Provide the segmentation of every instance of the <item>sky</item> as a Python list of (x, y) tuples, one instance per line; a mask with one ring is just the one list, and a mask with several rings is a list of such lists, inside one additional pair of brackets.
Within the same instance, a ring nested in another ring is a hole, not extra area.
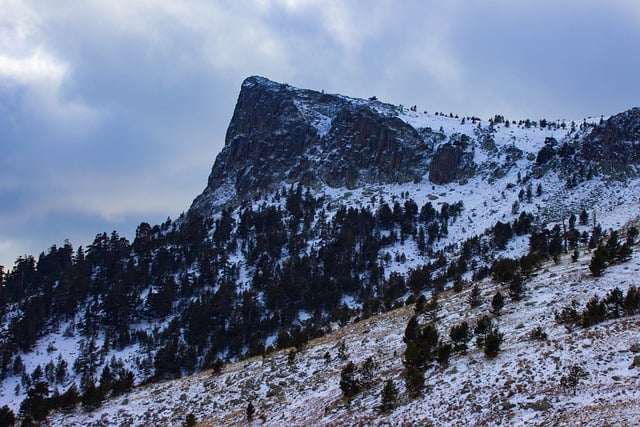
[(640, 104), (640, 3), (635, 0), (519, 0), (436, 0), (245, 0), (86, 0), (0, 0), (0, 265), (11, 268), (18, 256), (37, 255), (68, 239), (74, 247), (90, 244), (98, 233), (114, 231), (133, 241), (137, 225), (144, 221), (153, 225), (181, 215), (204, 187), (216, 156), (220, 151), (243, 79), (254, 74), (291, 85), (357, 97), (375, 97), (394, 104), (417, 105), (419, 109), (487, 118), (499, 113), (510, 119), (572, 119), (615, 114)]

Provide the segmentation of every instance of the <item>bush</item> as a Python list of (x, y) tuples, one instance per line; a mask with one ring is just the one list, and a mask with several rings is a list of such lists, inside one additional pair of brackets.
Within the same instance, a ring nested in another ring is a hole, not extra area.
[(541, 326), (536, 326), (530, 333), (530, 337), (532, 340), (543, 341), (547, 340), (548, 336), (547, 334)]

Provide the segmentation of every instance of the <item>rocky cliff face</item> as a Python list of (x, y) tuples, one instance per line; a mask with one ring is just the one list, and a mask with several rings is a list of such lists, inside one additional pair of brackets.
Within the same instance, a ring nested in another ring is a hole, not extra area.
[(628, 170), (630, 165), (636, 165), (640, 163), (640, 108), (634, 108), (625, 112), (612, 116), (602, 125), (596, 126), (585, 140), (582, 150), (582, 155), (585, 160), (597, 162), (601, 170), (606, 173), (620, 174)]
[[(588, 179), (594, 173), (614, 176), (636, 174), (636, 165), (640, 164), (640, 108), (635, 108), (612, 117), (600, 124), (587, 122), (577, 131), (567, 129), (558, 122), (540, 129), (528, 125), (514, 129), (505, 125), (478, 123), (440, 115), (431, 115), (372, 100), (356, 99), (293, 87), (254, 76), (243, 82), (235, 110), (226, 135), (225, 145), (214, 164), (205, 189), (195, 200), (191, 209), (206, 215), (227, 203), (240, 201), (295, 183), (314, 188), (330, 187), (351, 189), (371, 185), (418, 182), (427, 178), (432, 184), (441, 185), (468, 179), (479, 173), (491, 180), (504, 175), (509, 168), (518, 167), (523, 176), (530, 174), (538, 179), (553, 169), (572, 183)], [(528, 163), (518, 162), (525, 155)], [(441, 126), (439, 131), (432, 130), (432, 126)]]
[(391, 182), (398, 183), (420, 180), (426, 174), (431, 150), (414, 128), (397, 117), (398, 107), (373, 101), (366, 101), (295, 88), (260, 77), (249, 77), (243, 83), (234, 113), (226, 135), (225, 146), (216, 159), (205, 190), (194, 202), (194, 208), (204, 211), (211, 200), (242, 198), (257, 192), (271, 190), (288, 183), (298, 182), (311, 187), (322, 186), (354, 188), (366, 184)]

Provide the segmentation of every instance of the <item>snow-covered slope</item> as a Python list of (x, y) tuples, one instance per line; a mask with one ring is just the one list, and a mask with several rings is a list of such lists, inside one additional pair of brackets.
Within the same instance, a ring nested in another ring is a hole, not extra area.
[[(531, 214), (534, 230), (564, 229), (571, 215), (588, 214), (589, 221), (575, 226), (581, 234), (590, 234), (598, 223), (605, 232), (639, 224), (640, 110), (636, 108), (609, 118), (570, 120), (511, 120), (498, 115), (488, 120), (437, 113), (290, 87), (257, 76), (244, 81), (223, 150), (216, 158), (206, 187), (181, 218), (156, 226), (142, 224), (132, 245), (117, 236), (98, 235), (86, 255), (69, 257), (70, 271), (40, 283), (29, 283), (31, 293), (0, 307), (0, 342), (14, 347), (3, 355), (0, 403), (17, 413), (30, 385), (45, 377), (59, 393), (81, 382), (87, 359), (92, 361), (95, 382), (106, 365), (123, 367), (135, 374), (135, 384), (200, 370), (215, 358), (233, 361), (277, 344), (279, 333), (307, 328), (315, 333), (364, 313), (375, 303), (374, 314), (401, 303), (413, 292), (429, 295), (438, 285), (448, 290), (457, 279), (467, 281), (502, 257), (518, 259), (529, 251), (529, 232), (509, 238), (504, 248), (496, 248), (493, 234), (496, 223), (511, 224), (523, 213)], [(111, 422), (126, 423), (115, 412), (158, 416), (163, 412), (152, 402), (164, 386), (170, 395), (162, 395), (167, 418), (185, 403), (173, 387), (189, 387), (194, 380), (237, 392), (197, 403), (193, 410), (199, 420), (209, 411), (239, 417), (246, 399), (262, 400), (268, 387), (285, 390), (290, 383), (298, 390), (290, 400), (286, 391), (269, 401), (291, 422), (305, 424), (299, 415), (327, 424), (374, 414), (367, 405), (377, 399), (377, 391), (345, 408), (339, 402), (334, 375), (342, 368), (334, 356), (335, 337), (308, 349), (308, 362), (295, 368), (282, 362), (282, 352), (268, 357), (270, 370), (262, 371), (255, 360), (228, 367), (220, 379), (198, 376), (180, 382), (152, 385), (125, 398), (137, 408), (134, 412), (121, 396), (104, 407)], [(486, 373), (500, 378), (494, 385), (504, 394), (511, 393), (506, 375), (524, 379), (518, 370), (536, 372), (551, 385), (548, 362), (518, 362), (514, 352), (526, 355), (540, 344), (514, 339), (526, 332), (515, 326), (548, 314), (551, 298), (586, 298), (591, 286), (608, 288), (630, 271), (618, 266), (600, 280), (589, 279), (585, 253), (579, 264), (562, 263), (532, 281), (527, 310), (512, 310), (503, 317), (509, 362), (472, 363), (482, 357), (478, 352), (453, 360), (451, 371), (439, 373), (432, 392), (474, 423), (490, 422), (486, 412), (468, 413), (471, 403), (496, 409), (503, 398), (473, 400), (466, 393), (477, 387), (489, 393), (488, 378), (478, 385), (469, 381)], [(334, 333), (348, 335), (354, 361), (376, 353), (389, 374), (399, 381), (402, 347), (399, 342), (409, 311), (402, 309)], [(428, 278), (419, 289), (402, 288), (398, 294), (387, 292), (394, 273), (406, 277), (428, 265)], [(447, 415), (426, 400), (406, 403), (394, 414), (409, 423), (412, 412)], [(445, 328), (468, 311), (454, 308), (466, 297), (453, 294), (439, 324)], [(419, 208), (430, 204), (439, 218), (430, 223), (404, 211), (412, 202)], [(551, 336), (553, 357), (563, 357), (567, 338), (554, 326)], [(477, 250), (459, 267), (464, 242), (477, 237)], [(67, 364), (63, 379), (53, 379), (52, 369), (38, 377), (33, 372)], [(272, 288), (283, 283), (299, 293), (291, 311), (286, 308), (291, 293)], [(21, 296), (24, 271), (13, 269), (13, 286)], [(579, 283), (559, 290), (553, 287), (562, 274)], [(28, 331), (34, 341), (18, 346), (14, 331)], [(427, 248), (421, 247), (420, 232), (428, 233), (430, 225), (437, 226)], [(397, 209), (388, 225), (378, 217), (383, 207)], [(444, 400), (448, 386), (466, 401)], [(19, 322), (48, 310), (56, 313), (33, 322)], [(269, 414), (267, 421), (279, 419), (276, 409), (258, 409)], [(441, 215), (451, 205), (459, 208), (456, 216)], [(70, 305), (65, 298), (74, 292), (82, 295)], [(524, 417), (525, 410), (506, 408), (503, 417), (514, 411)], [(171, 297), (161, 302), (161, 291), (169, 289)], [(409, 216), (407, 232), (398, 218)], [(176, 360), (159, 360), (163, 350)], [(83, 416), (76, 413), (73, 423), (83, 423)], [(486, 295), (495, 284), (484, 282)], [(308, 397), (310, 408), (298, 411)], [(260, 385), (260, 378), (269, 378), (269, 386)], [(312, 382), (317, 377), (327, 378), (323, 384)], [(304, 394), (315, 387), (320, 395)], [(332, 363), (323, 362), (328, 350)], [(560, 417), (557, 404), (551, 415)], [(317, 418), (326, 409), (328, 418)]]
[[(220, 374), (208, 371), (178, 380), (146, 386), (107, 402), (97, 411), (88, 414), (80, 410), (51, 417), (51, 425), (179, 425), (192, 413), (200, 426), (245, 425), (283, 426), (380, 425), (424, 425), (457, 426), (484, 425), (630, 425), (640, 424), (640, 366), (630, 367), (640, 352), (639, 315), (607, 321), (591, 328), (576, 328), (571, 332), (554, 320), (554, 314), (575, 299), (582, 307), (593, 294), (602, 297), (615, 286), (624, 291), (640, 284), (640, 254), (636, 253), (629, 262), (609, 268), (604, 276), (596, 279), (591, 276), (587, 266), (591, 254), (585, 253), (576, 263), (564, 256), (559, 264), (547, 264), (525, 283), (528, 289), (524, 299), (518, 302), (508, 301), (501, 316), (494, 320), (504, 334), (503, 350), (491, 361), (472, 342), (468, 354), (452, 356), (448, 367), (427, 370), (425, 395), (411, 400), (404, 389), (402, 356), (406, 347), (402, 340), (407, 321), (414, 311), (410, 305), (339, 329), (326, 337), (312, 341), (292, 357), (293, 349), (225, 366)], [(465, 320), (472, 323), (481, 315), (488, 314), (490, 297), (501, 287), (486, 279), (480, 283), (484, 303), (477, 308), (469, 309), (468, 290), (458, 294), (448, 291), (440, 296), (436, 322), (441, 335), (447, 336), (451, 326)], [(369, 356), (377, 363), (373, 384), (348, 402), (339, 389), (340, 372), (347, 362), (337, 356), (341, 341), (346, 343), (347, 359), (360, 365)], [(391, 378), (399, 390), (397, 405), (391, 412), (380, 413), (377, 409), (383, 382)], [(574, 363), (582, 366), (589, 375), (578, 384), (576, 395), (560, 386), (560, 379)], [(549, 338), (542, 340), (530, 339), (531, 330), (540, 326)], [(250, 401), (256, 408), (254, 423), (246, 422), (246, 407)]]

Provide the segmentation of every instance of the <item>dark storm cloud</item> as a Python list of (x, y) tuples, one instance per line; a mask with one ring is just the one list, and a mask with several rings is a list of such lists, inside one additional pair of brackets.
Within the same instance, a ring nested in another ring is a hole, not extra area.
[(587, 115), (612, 114), (638, 104), (640, 61), (640, 9), (634, 1), (486, 1), (246, 1), (66, 1), (54, 2), (0, 0), (0, 264), (11, 266), (16, 255), (36, 253), (68, 238), (76, 245), (90, 242), (97, 233), (116, 229), (131, 239), (134, 228), (142, 220), (154, 223), (179, 214), (202, 189), (216, 154), (220, 151), (240, 84), (247, 75), (258, 74), (294, 85), (364, 97), (375, 95), (391, 103), (417, 104), (421, 109), (487, 116), (499, 113), (512, 117), (580, 118)]

